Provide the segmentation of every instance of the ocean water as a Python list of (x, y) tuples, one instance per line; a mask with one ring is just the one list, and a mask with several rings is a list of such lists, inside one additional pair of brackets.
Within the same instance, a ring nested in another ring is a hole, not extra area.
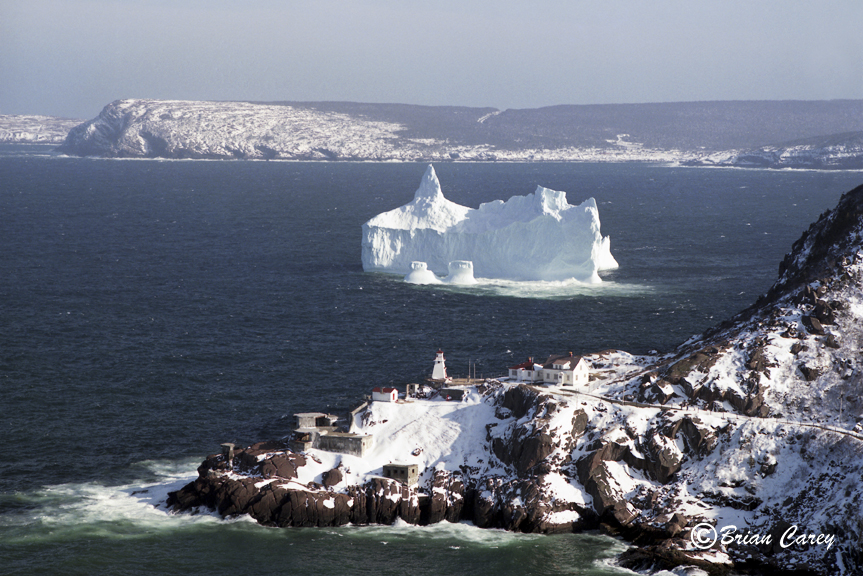
[(546, 537), (480, 530), (468, 525), (365, 527), (311, 530), (264, 528), (246, 519), (225, 521), (209, 515), (169, 515), (153, 505), (194, 477), (197, 465), (222, 442), (246, 443), (287, 435), (297, 411), (347, 409), (374, 384), (404, 384), (429, 374), (437, 347), (445, 350), (450, 374), (496, 375), (528, 356), (618, 348), (637, 353), (666, 350), (751, 304), (774, 280), (781, 258), (812, 220), (863, 180), (862, 172), (775, 171), (576, 164), (436, 164), (445, 196), (468, 206), (530, 192), (538, 185), (566, 191), (572, 204), (594, 196), (619, 269), (604, 275), (603, 285), (498, 282), (471, 288), (408, 285), (392, 275), (363, 273), (360, 258), (360, 226), (372, 216), (410, 201), (426, 166), (418, 164), (150, 161), (122, 161), (63, 158), (36, 146), (0, 146), (0, 438), (5, 449), (0, 465), (0, 574), (305, 574), (321, 570), (360, 574), (447, 574), (469, 569), (474, 574), (614, 574), (613, 557), (626, 545), (596, 534)]

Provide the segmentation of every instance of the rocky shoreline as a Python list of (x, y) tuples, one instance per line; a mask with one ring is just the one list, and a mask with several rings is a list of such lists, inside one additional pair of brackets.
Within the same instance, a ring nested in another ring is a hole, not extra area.
[[(664, 356), (638, 358), (616, 350), (586, 355), (596, 393), (491, 379), (466, 389), (464, 402), (448, 402), (440, 397), (393, 403), (373, 402), (353, 416), (352, 430), (375, 435), (375, 448), (367, 457), (337, 456), (316, 450), (291, 451), (287, 438), (208, 457), (198, 469), (199, 478), (169, 496), (168, 507), (175, 512), (211, 509), (226, 517), (247, 514), (264, 525), (285, 527), (390, 524), (399, 519), (412, 524), (469, 521), (479, 527), (545, 534), (599, 530), (634, 544), (618, 561), (623, 566), (641, 570), (693, 565), (713, 574), (731, 573), (857, 574), (863, 569), (863, 434), (863, 366), (857, 343), (863, 340), (863, 185), (847, 194), (803, 234), (781, 265), (778, 281), (750, 308)], [(420, 466), (420, 483), (411, 486), (381, 475), (387, 461), (414, 461)]]

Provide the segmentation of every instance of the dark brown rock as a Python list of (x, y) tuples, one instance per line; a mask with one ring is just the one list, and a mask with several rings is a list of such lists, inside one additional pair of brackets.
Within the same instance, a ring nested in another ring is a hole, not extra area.
[(818, 300), (815, 305), (813, 312), (813, 316), (819, 320), (822, 325), (830, 325), (835, 324), (834, 311), (829, 304), (822, 300)]
[(809, 333), (821, 335), (825, 334), (824, 329), (820, 321), (816, 318), (812, 316), (803, 315), (801, 319), (804, 326)]
[(329, 488), (334, 486), (343, 480), (343, 475), (341, 471), (337, 468), (331, 470), (324, 473), (322, 477), (324, 486)]
[(289, 500), (288, 491), (283, 488), (274, 486), (271, 484), (262, 488), (257, 499), (252, 502), (248, 509), (248, 513), (260, 523), (266, 525), (278, 525), (277, 519), (278, 513), (284, 503)]
[(521, 418), (525, 416), (531, 408), (535, 408), (538, 403), (538, 399), (541, 395), (538, 390), (529, 386), (521, 384), (507, 389), (503, 396), (502, 403), (503, 407), (509, 409), (514, 417)]
[(670, 481), (672, 477), (681, 467), (683, 460), (682, 454), (676, 448), (674, 444), (654, 430), (648, 437), (646, 442), (646, 446), (649, 456), (647, 463), (647, 469), (649, 473), (661, 483), (666, 483)]
[(673, 384), (678, 384), (682, 378), (685, 378), (690, 372), (696, 368), (702, 372), (707, 372), (717, 360), (719, 356), (719, 349), (714, 346), (709, 346), (681, 359), (665, 370), (664, 379)]
[(357, 525), (364, 525), (370, 523), (367, 507), (367, 499), (364, 487), (353, 485), (348, 487), (348, 497), (354, 503), (350, 508), (350, 522)]
[(684, 437), (687, 448), (692, 453), (704, 455), (712, 451), (718, 443), (718, 439), (713, 429), (702, 422), (699, 418), (686, 416), (681, 421), (680, 430)]
[(288, 452), (284, 454), (275, 455), (265, 460), (261, 461), (258, 467), (261, 475), (265, 478), (271, 478), (276, 477), (288, 479), (297, 478), (298, 474), (298, 468), (305, 465), (306, 461), (304, 455)]
[(573, 425), (571, 433), (573, 439), (580, 438), (586, 430), (589, 420), (587, 415), (584, 410), (580, 409), (575, 411), (572, 422)]
[(813, 381), (817, 379), (820, 375), (820, 371), (818, 369), (810, 367), (802, 363), (799, 368), (801, 373), (807, 381)]
[(216, 495), (219, 502), (218, 510), (223, 517), (239, 515), (246, 513), (251, 503), (258, 496), (258, 490), (255, 486), (257, 480), (253, 478), (245, 478), (238, 480), (228, 479), (217, 488)]
[(760, 372), (763, 372), (768, 363), (762, 346), (757, 346), (750, 356), (746, 366), (748, 369)]
[(390, 525), (398, 518), (402, 484), (397, 481), (385, 478), (373, 478), (369, 483), (366, 492), (366, 505), (369, 523)]

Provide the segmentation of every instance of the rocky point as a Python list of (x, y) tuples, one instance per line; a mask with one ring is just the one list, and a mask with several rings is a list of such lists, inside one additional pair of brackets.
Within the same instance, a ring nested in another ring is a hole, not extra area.
[[(467, 389), (463, 402), (447, 401), (440, 396), (394, 403), (373, 402), (350, 417), (346, 428), (355, 434), (373, 436), (373, 447), (363, 457), (315, 450), (295, 451), (287, 438), (208, 457), (198, 470), (200, 477), (169, 497), (173, 511), (216, 510), (223, 516), (247, 514), (264, 524), (275, 526), (337, 526), (347, 524), (390, 524), (399, 518), (414, 524), (469, 520), (478, 526), (539, 533), (601, 530), (634, 544), (618, 561), (635, 570), (694, 564), (711, 573), (738, 572), (820, 574), (858, 574), (863, 572), (863, 436), (860, 423), (863, 413), (863, 187), (857, 187), (809, 227), (781, 263), (776, 284), (748, 309), (662, 356), (633, 356), (617, 349), (585, 355), (591, 366), (591, 391), (563, 386), (533, 386), (497, 378)], [(382, 476), (383, 465), (394, 462), (415, 463), (420, 468), (418, 484), (410, 485)]]

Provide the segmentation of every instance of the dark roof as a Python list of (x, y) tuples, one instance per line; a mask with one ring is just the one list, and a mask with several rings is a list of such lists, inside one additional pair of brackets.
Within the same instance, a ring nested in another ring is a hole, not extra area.
[(552, 369), (554, 364), (560, 364), (570, 360), (571, 364), (571, 368), (577, 364), (581, 358), (581, 356), (575, 356), (570, 352), (566, 354), (562, 354), (554, 355), (550, 356), (546, 362), (543, 367), (547, 369)]

